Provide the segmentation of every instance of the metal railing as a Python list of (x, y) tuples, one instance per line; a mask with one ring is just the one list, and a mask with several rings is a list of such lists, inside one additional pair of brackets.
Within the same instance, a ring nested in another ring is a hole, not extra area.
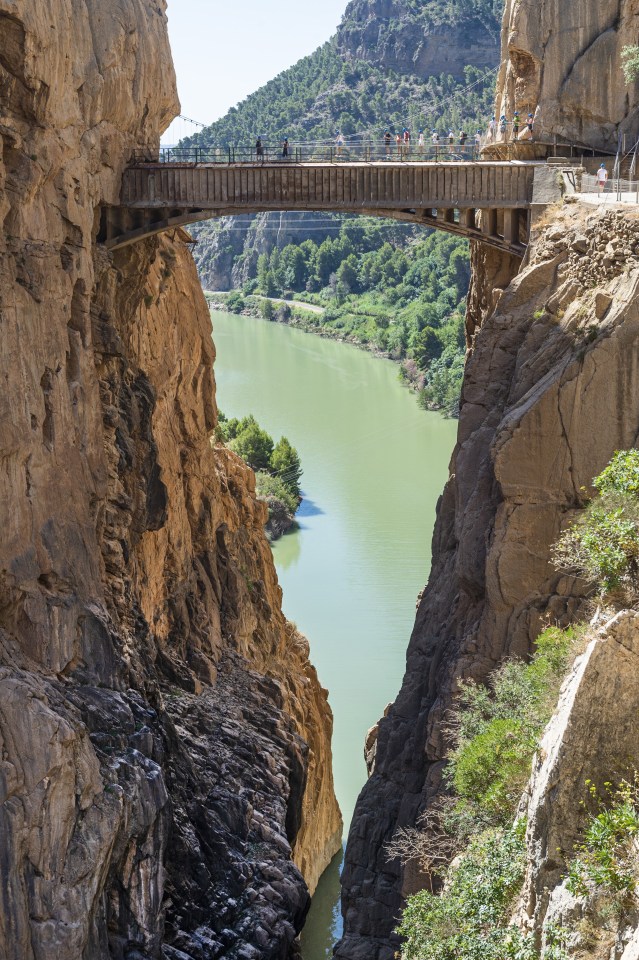
[(628, 203), (639, 205), (639, 179), (609, 178), (602, 186), (596, 175), (583, 174), (581, 180), (581, 188), (579, 192), (583, 194), (598, 195), (605, 199), (613, 202)]
[(362, 141), (357, 143), (340, 144), (321, 142), (296, 145), (290, 144), (285, 152), (282, 146), (264, 145), (260, 154), (254, 147), (228, 145), (223, 147), (191, 148), (161, 148), (158, 157), (153, 158), (146, 155), (134, 155), (133, 163), (210, 164), (302, 163), (313, 162), (327, 163), (354, 162), (452, 162), (475, 161), (479, 159), (481, 145), (467, 142), (463, 144), (443, 142), (436, 144), (387, 144), (383, 141)]

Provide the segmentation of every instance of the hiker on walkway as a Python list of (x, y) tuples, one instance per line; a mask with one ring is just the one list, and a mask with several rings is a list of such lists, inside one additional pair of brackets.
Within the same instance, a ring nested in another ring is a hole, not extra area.
[(474, 138), (475, 152), (476, 158), (480, 157), (480, 153), (482, 142), (482, 135), (480, 130), (477, 130)]
[(513, 135), (513, 139), (517, 140), (519, 136), (520, 120), (520, 115), (518, 111), (515, 111), (513, 117), (513, 124), (512, 129)]
[(435, 160), (438, 160), (439, 154), (439, 148), (440, 138), (438, 132), (433, 128), (432, 133), (431, 140), (434, 148)]
[(401, 159), (402, 151), (402, 142), (403, 144), (402, 138), (399, 132), (396, 135), (395, 140), (397, 148), (397, 156)]
[(598, 191), (600, 195), (605, 191), (606, 184), (609, 176), (605, 163), (602, 162), (597, 172)]
[(344, 137), (342, 133), (338, 130), (336, 133), (335, 144), (336, 142), (336, 152), (337, 158), (341, 156), (344, 143)]
[(459, 144), (463, 152), (466, 142), (467, 138), (467, 134), (464, 130), (460, 130), (459, 139)]
[(390, 131), (386, 130), (384, 134), (383, 140), (385, 145), (386, 156), (390, 156), (391, 152), (392, 137)]
[(289, 152), (289, 141), (287, 137), (284, 137), (282, 144), (282, 158), (288, 158)]
[(500, 115), (499, 127), (499, 131), (502, 136), (507, 140), (507, 119), (505, 114)]
[(403, 149), (404, 157), (407, 157), (410, 151), (410, 142), (411, 138), (409, 130), (406, 128), (404, 128), (403, 135)]
[(418, 137), (418, 150), (421, 157), (424, 153), (424, 144), (425, 146), (424, 134), (422, 130), (419, 130)]
[(490, 142), (494, 142), (496, 136), (497, 126), (496, 117), (493, 115), (489, 123), (488, 130), (488, 134)]
[(263, 162), (264, 158), (264, 150), (262, 142), (261, 137), (258, 136), (255, 147), (256, 151), (256, 157), (259, 162)]
[(526, 128), (528, 135), (528, 139), (533, 140), (534, 117), (534, 113), (529, 113), (527, 117), (527, 121)]
[(448, 136), (448, 151), (451, 155), (454, 151), (454, 143), (455, 139), (454, 134), (452, 130), (450, 130)]

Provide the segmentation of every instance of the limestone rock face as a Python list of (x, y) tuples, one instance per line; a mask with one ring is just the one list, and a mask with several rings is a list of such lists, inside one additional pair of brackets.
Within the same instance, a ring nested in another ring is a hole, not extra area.
[(407, 669), (400, 695), (379, 725), (374, 772), (360, 796), (349, 836), (343, 880), (345, 931), (336, 956), (350, 960), (390, 960), (397, 946), (391, 934), (404, 897), (421, 882), (388, 858), (383, 848), (398, 826), (412, 826), (439, 790), (447, 745), (443, 719), (453, 703), (460, 678), (484, 679), (505, 656), (527, 654), (546, 619), (563, 624), (577, 617), (583, 604), (580, 584), (555, 572), (549, 561), (549, 549), (615, 450), (636, 445), (639, 434), (639, 220), (634, 214), (585, 212), (571, 205), (554, 216), (532, 245), (527, 265), (507, 288), (484, 297), (494, 308), (474, 334), (465, 377), (457, 445), (451, 465), (451, 477), (440, 502), (434, 535), (432, 574), (420, 604), (407, 658)]
[(616, 783), (639, 765), (639, 747), (636, 734), (636, 719), (639, 706), (639, 616), (624, 611), (600, 629), (582, 656), (578, 658), (562, 689), (557, 710), (546, 730), (536, 757), (527, 799), (527, 842), (528, 865), (520, 918), (524, 926), (542, 933), (545, 926), (580, 909), (580, 904), (565, 889), (561, 881), (567, 870), (566, 859), (571, 857), (584, 825), (588, 800), (587, 779), (601, 788), (606, 781)]
[(511, 116), (516, 108), (524, 115), (536, 111), (535, 138), (542, 139), (558, 136), (588, 146), (616, 150), (619, 135), (626, 135), (627, 149), (631, 149), (639, 135), (639, 84), (626, 85), (621, 68), (621, 52), (624, 46), (637, 43), (638, 0), (607, 0), (567, 3), (562, 0), (506, 0), (502, 37), (502, 61), (497, 90), (496, 113)]
[(308, 891), (340, 845), (341, 821), (333, 793), (330, 758), (331, 713), (308, 655), (308, 644), (281, 615), (281, 595), (264, 531), (265, 509), (254, 497), (254, 477), (241, 461), (209, 440), (216, 416), (210, 320), (192, 261), (180, 237), (153, 239), (110, 256), (95, 244), (100, 205), (117, 202), (122, 169), (133, 152), (152, 149), (178, 107), (167, 37), (164, 0), (44, 0), (29, 4), (0, 0), (0, 402), (0, 916), (0, 955), (7, 960), (99, 960), (103, 958), (286, 958), (308, 908)]
[(343, 22), (337, 34), (338, 48), (344, 57), (367, 61), (400, 73), (408, 73), (418, 76), (438, 76), (442, 73), (463, 79), (465, 66), (470, 62), (479, 68), (490, 69), (496, 64), (499, 53), (499, 40), (496, 17), (488, 16), (484, 20), (470, 12), (467, 5), (453, 6), (452, 11), (444, 15), (427, 4), (414, 5), (404, 0), (352, 0), (345, 13)]

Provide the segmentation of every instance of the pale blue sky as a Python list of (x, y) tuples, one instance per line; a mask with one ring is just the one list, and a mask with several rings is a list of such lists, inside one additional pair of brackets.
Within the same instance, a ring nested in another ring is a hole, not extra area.
[[(304, 0), (172, 0), (168, 0), (169, 30), (183, 115), (209, 124), (270, 79), (315, 49), (335, 32), (349, 0), (321, 0), (317, 4)], [(194, 131), (173, 125), (163, 139), (168, 142)]]

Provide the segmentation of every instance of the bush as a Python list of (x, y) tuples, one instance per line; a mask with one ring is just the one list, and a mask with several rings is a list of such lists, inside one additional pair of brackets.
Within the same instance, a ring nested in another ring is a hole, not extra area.
[(599, 796), (595, 785), (587, 781), (590, 793), (601, 809), (597, 814), (592, 816), (586, 829), (583, 842), (577, 849), (577, 857), (570, 863), (567, 887), (574, 895), (587, 896), (591, 884), (619, 899), (623, 903), (636, 895), (638, 876), (636, 844), (639, 833), (639, 782), (636, 774), (633, 783), (623, 781), (615, 790), (610, 783), (604, 784), (605, 794), (603, 798)]
[(398, 932), (405, 940), (402, 950), (402, 960), (532, 960), (536, 956), (531, 937), (526, 937), (508, 922), (514, 900), (523, 882), (525, 867), (524, 831), (526, 824), (522, 821), (508, 829), (491, 830), (474, 839), (465, 853), (456, 864), (447, 871), (445, 888), (439, 896), (425, 890), (409, 898)]
[(260, 313), (263, 318), (268, 320), (272, 320), (274, 315), (274, 308), (271, 300), (267, 299), (260, 300)]
[(552, 627), (545, 630), (537, 640), (536, 651), (530, 662), (507, 661), (490, 677), (488, 687), (469, 682), (462, 686), (461, 707), (455, 721), (457, 744), (450, 756), (446, 776), (455, 791), (457, 799), (455, 816), (463, 823), (491, 824), (505, 824), (511, 819), (530, 772), (532, 759), (540, 736), (551, 715), (578, 631), (574, 629), (562, 630)]
[(228, 296), (225, 303), (226, 309), (230, 312), (240, 314), (245, 308), (246, 304), (242, 294), (238, 291), (233, 291)]
[(625, 80), (627, 84), (634, 83), (639, 76), (639, 46), (635, 45), (628, 45), (623, 48), (621, 52), (622, 68)]
[(258, 497), (269, 502), (271, 498), (280, 501), (291, 515), (294, 515), (298, 507), (298, 499), (288, 488), (279, 477), (275, 476), (263, 471), (256, 472), (256, 488)]
[(559, 569), (579, 575), (598, 588), (602, 595), (622, 591), (633, 596), (637, 594), (639, 571), (639, 451), (635, 449), (616, 453), (604, 471), (592, 481), (600, 495), (598, 499), (590, 503), (582, 514), (560, 538), (555, 545), (553, 555), (555, 566)]

